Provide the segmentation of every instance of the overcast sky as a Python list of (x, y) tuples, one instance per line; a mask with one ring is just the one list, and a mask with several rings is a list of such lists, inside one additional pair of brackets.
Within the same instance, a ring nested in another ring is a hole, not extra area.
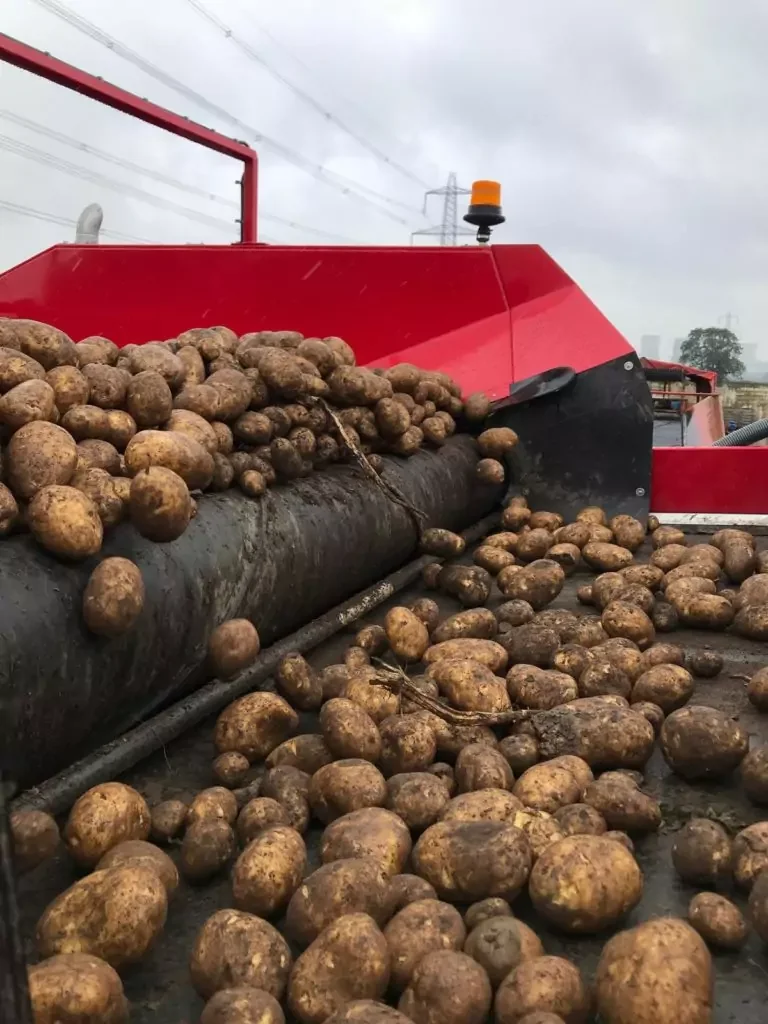
[[(408, 245), (411, 231), (441, 220), (440, 200), (432, 199), (428, 220), (420, 216), (425, 185), (441, 185), (453, 170), (463, 185), (483, 176), (501, 180), (507, 223), (494, 235), (496, 242), (538, 242), (550, 252), (635, 345), (646, 332), (670, 340), (732, 312), (737, 332), (768, 360), (768, 3), (756, 0), (537, 0), (207, 0), (2, 0), (0, 30), (257, 147), (261, 158), (262, 232), (267, 239), (292, 243), (348, 240), (367, 244)], [(225, 241), (236, 238), (237, 164), (0, 64), (0, 270), (57, 241), (72, 239), (74, 230), (8, 211), (3, 201), (73, 220), (88, 202), (102, 204), (106, 229), (154, 241)], [(52, 14), (51, 7), (75, 14), (266, 137), (263, 142), (212, 114)], [(221, 222), (206, 224), (100, 184), (87, 182), (18, 153), (18, 142)], [(28, 122), (220, 197), (230, 204), (179, 189), (34, 130)], [(345, 193), (285, 159), (269, 142), (288, 149), (306, 163), (371, 190), (368, 200)], [(195, 5), (214, 13), (254, 55), (249, 56), (195, 10)], [(291, 84), (278, 81), (256, 60), (262, 58)], [(266, 217), (267, 213), (303, 226), (296, 229)]]

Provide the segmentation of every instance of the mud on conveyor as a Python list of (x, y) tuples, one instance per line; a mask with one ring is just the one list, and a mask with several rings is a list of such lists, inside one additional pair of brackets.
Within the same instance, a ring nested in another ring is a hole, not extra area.
[[(766, 816), (746, 799), (736, 778), (724, 783), (690, 785), (670, 773), (657, 749), (646, 769), (646, 788), (662, 803), (663, 823), (658, 833), (636, 839), (636, 855), (646, 879), (642, 901), (623, 926), (630, 926), (650, 917), (668, 914), (683, 916), (695, 889), (680, 882), (673, 870), (670, 854), (675, 832), (691, 815), (717, 819), (732, 832)], [(198, 928), (215, 910), (232, 905), (228, 873), (213, 882), (198, 888), (182, 882), (170, 906), (168, 922), (155, 947), (142, 963), (122, 974), (131, 1009), (131, 1024), (196, 1024), (203, 1005), (190, 986), (188, 960)], [(750, 733), (752, 745), (768, 742), (768, 716), (759, 716), (746, 699), (744, 681), (729, 678), (733, 674), (749, 674), (768, 663), (767, 646), (726, 634), (679, 630), (659, 637), (689, 649), (707, 646), (722, 652), (726, 664), (716, 680), (697, 680), (694, 702), (717, 707), (736, 717)], [(199, 726), (121, 778), (142, 792), (151, 804), (173, 797), (187, 798), (213, 783), (210, 767), (214, 756), (211, 721)], [(714, 953), (716, 980), (713, 1024), (759, 1024), (765, 1020), (768, 985), (768, 955), (754, 933), (739, 953)], [(67, 856), (62, 855), (19, 881), (24, 934), (33, 960), (35, 923), (46, 904), (76, 879)], [(549, 953), (566, 957), (579, 965), (588, 981), (592, 977), (601, 949), (612, 933), (576, 938), (550, 931), (521, 897), (514, 905), (515, 914), (534, 926)], [(316, 649), (309, 659), (316, 668), (340, 661), (352, 635), (339, 634)], [(576, 600), (576, 588), (593, 576), (578, 572), (567, 580), (564, 591), (550, 607), (587, 612)], [(408, 604), (426, 592), (419, 586), (402, 592), (364, 621), (381, 622), (391, 604)], [(319, 865), (319, 827), (306, 834), (310, 871)], [(457, 602), (430, 592), (446, 615), (461, 609)], [(298, 732), (317, 731), (316, 715), (304, 714)], [(731, 893), (738, 905), (745, 910), (743, 893)], [(647, 561), (647, 551), (638, 552), (638, 561)]]

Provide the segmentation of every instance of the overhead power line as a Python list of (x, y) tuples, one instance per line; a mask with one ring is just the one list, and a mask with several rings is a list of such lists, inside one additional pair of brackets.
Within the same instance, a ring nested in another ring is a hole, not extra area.
[(55, 0), (32, 0), (37, 4), (78, 31), (110, 50), (113, 54), (130, 63), (163, 85), (181, 95), (221, 120), (234, 126), (247, 137), (265, 146), (310, 175), (349, 196), (363, 202), (401, 224), (408, 226), (408, 222), (380, 204), (399, 207), (422, 216), (418, 209), (368, 187), (326, 168), (266, 135), (231, 114), (227, 110), (178, 80), (90, 22)]
[[(0, 209), (16, 214), (41, 221), (69, 227), (76, 227), (77, 223), (76, 219), (69, 218), (8, 201), (0, 199)], [(142, 243), (153, 244), (152, 240), (117, 231), (101, 229), (99, 233), (116, 239)]]
[(272, 65), (245, 40), (215, 14), (200, 0), (184, 0), (188, 5), (211, 26), (221, 33), (225, 39), (282, 84), (291, 90), (296, 96), (324, 119), (346, 134), (385, 165), (401, 174), (422, 188), (429, 188), (428, 184), (406, 167), (390, 157), (358, 132), (351, 128), (331, 111), (326, 108), (310, 93), (303, 89)]
[[(64, 172), (105, 187), (115, 189), (156, 206), (173, 210), (180, 215), (214, 227), (231, 226), (231, 222), (215, 218), (156, 196), (132, 185), (104, 176), (10, 137), (0, 134), (0, 148), (40, 163), (44, 163)], [(173, 177), (116, 156), (30, 120), (0, 109), (0, 118), (11, 121), (16, 124), (141, 175), (152, 178), (164, 184), (219, 203), (235, 210), (239, 210), (239, 204), (222, 196), (199, 189)], [(260, 211), (260, 218), (316, 236), (351, 245), (361, 244), (353, 239), (294, 221), (275, 214)]]

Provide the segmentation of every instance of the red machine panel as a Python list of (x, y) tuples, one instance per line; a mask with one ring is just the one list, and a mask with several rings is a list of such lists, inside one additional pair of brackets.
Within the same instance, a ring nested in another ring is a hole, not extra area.
[(679, 447), (657, 448), (653, 449), (651, 492), (651, 509), (657, 513), (764, 514), (768, 512), (768, 450), (763, 446), (745, 446), (741, 447)]
[(0, 316), (28, 317), (53, 323), (76, 339), (99, 333), (120, 344), (172, 337), (188, 327), (225, 323), (240, 333), (260, 329), (296, 329), (312, 336), (341, 335), (354, 347), (361, 363), (384, 365), (407, 360), (454, 375), (466, 390), (486, 389), (494, 398), (506, 395), (510, 383), (561, 364), (582, 372), (632, 349), (561, 268), (538, 246), (435, 248), (313, 248), (256, 246), (82, 246), (57, 245), (0, 276)]

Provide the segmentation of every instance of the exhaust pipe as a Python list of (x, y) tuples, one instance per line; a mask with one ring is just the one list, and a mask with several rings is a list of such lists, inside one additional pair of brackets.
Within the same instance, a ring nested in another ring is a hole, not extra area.
[(77, 221), (75, 239), (75, 244), (98, 244), (99, 240), (99, 234), (103, 219), (103, 210), (99, 204), (93, 203), (86, 207), (81, 213)]

